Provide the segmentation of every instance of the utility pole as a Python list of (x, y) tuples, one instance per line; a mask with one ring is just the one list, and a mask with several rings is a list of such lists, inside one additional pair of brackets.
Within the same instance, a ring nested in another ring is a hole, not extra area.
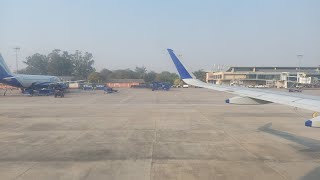
[(16, 73), (18, 73), (18, 69), (19, 71), (18, 66), (18, 52), (20, 51), (20, 47), (16, 46), (18, 47), (12, 48), (15, 50), (16, 56)]

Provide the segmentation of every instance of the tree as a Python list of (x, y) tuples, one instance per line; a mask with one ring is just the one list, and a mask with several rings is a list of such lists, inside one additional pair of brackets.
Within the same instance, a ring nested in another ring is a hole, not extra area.
[(112, 71), (104, 68), (104, 70), (103, 68), (100, 72), (100, 76), (101, 75), (104, 81), (106, 81), (111, 78), (111, 74), (114, 73)]
[(185, 83), (179, 78), (178, 78), (176, 79), (175, 79), (173, 84), (177, 86), (181, 86)]
[(137, 74), (138, 78), (143, 79), (144, 79), (145, 76), (147, 71), (146, 69), (147, 68), (143, 66), (141, 67), (137, 67), (136, 66), (135, 71)]
[(91, 83), (99, 83), (103, 82), (103, 78), (99, 72), (93, 72), (91, 73), (90, 73), (88, 77), (88, 81)]
[(204, 82), (206, 81), (206, 72), (201, 69), (192, 73), (196, 76), (197, 80), (198, 79)]
[(170, 82), (172, 84), (173, 84), (175, 79), (179, 78), (179, 76), (175, 73), (171, 73), (167, 71), (165, 71), (161, 72), (159, 75), (158, 73), (156, 79), (157, 81)]
[(33, 73), (28, 72), (27, 69), (28, 68), (22, 68), (24, 69), (20, 69), (15, 73), (20, 74), (28, 74), (32, 75)]
[(23, 62), (28, 66), (18, 72), (20, 73), (27, 74), (44, 75), (67, 76), (71, 76), (71, 75), (75, 76), (75, 79), (86, 79), (91, 72), (95, 72), (95, 69), (93, 67), (94, 62), (92, 54), (87, 52), (83, 55), (81, 51), (77, 51), (73, 54), (71, 54), (66, 51), (62, 51), (57, 48), (50, 53), (46, 56), (47, 55), (42, 55), (38, 53), (35, 54), (26, 58), (27, 60)]
[(67, 51), (63, 51), (61, 54), (61, 50), (57, 49), (54, 49), (48, 56), (49, 59), (48, 74), (58, 76), (72, 76), (73, 66), (71, 59), (71, 57)]
[(47, 75), (48, 73), (48, 64), (49, 64), (47, 56), (37, 53), (33, 55), (26, 58), (26, 61), (23, 62), (28, 66), (24, 69), (19, 71), (19, 73), (27, 74), (40, 75)]
[(112, 72), (111, 77), (113, 79), (139, 79), (138, 74), (130, 69), (119, 69), (121, 70), (116, 70)]
[(150, 71), (152, 72), (148, 72), (144, 77), (144, 81), (147, 83), (150, 83), (154, 81), (155, 81), (156, 77), (157, 77), (157, 73), (153, 72), (155, 71)]
[(93, 68), (94, 61), (93, 58), (92, 54), (87, 52), (83, 55), (82, 56), (82, 52), (77, 50), (71, 57), (73, 65), (73, 73), (72, 73), (75, 77), (75, 79), (87, 79), (90, 73), (95, 72), (95, 68)]

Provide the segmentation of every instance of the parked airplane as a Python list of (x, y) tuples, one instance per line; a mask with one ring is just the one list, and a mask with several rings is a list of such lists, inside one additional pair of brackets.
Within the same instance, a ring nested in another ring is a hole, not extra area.
[(3, 58), (0, 53), (0, 83), (6, 84), (15, 87), (23, 89), (35, 89), (50, 85), (51, 84), (55, 84), (62, 81), (57, 77), (55, 76), (37, 75), (30, 75), (16, 74), (12, 74), (10, 71)]
[(221, 85), (217, 85), (200, 81), (190, 72), (188, 71), (175, 54), (172, 49), (167, 49), (170, 56), (175, 65), (182, 80), (186, 83), (190, 85), (206, 88), (214, 90), (226, 92), (238, 95), (238, 96), (225, 100), (226, 103), (244, 105), (253, 105), (273, 103), (277, 103), (281, 104), (309, 110), (315, 112), (312, 119), (306, 121), (304, 126), (313, 127), (320, 127), (320, 116), (318, 116), (318, 112), (320, 112), (320, 97), (298, 94), (294, 94), (286, 92), (278, 92), (269, 90), (261, 89), (251, 89), (242, 87), (238, 87)]

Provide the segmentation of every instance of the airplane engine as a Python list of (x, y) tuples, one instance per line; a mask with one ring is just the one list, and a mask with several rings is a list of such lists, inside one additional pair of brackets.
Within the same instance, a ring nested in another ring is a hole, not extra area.
[(310, 127), (315, 127), (320, 128), (320, 116), (318, 116), (314, 118), (306, 121), (305, 124), (305, 126)]
[(237, 97), (233, 97), (224, 101), (229, 104), (248, 105), (252, 105), (267, 104), (272, 103), (272, 102), (256, 99), (248, 97), (247, 97), (235, 96)]

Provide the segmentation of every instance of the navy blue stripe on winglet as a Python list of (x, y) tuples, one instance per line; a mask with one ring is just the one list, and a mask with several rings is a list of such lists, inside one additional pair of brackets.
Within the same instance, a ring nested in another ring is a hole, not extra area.
[(168, 52), (178, 71), (181, 79), (192, 79), (192, 77), (180, 61), (176, 56), (173, 51), (172, 49), (167, 49)]

